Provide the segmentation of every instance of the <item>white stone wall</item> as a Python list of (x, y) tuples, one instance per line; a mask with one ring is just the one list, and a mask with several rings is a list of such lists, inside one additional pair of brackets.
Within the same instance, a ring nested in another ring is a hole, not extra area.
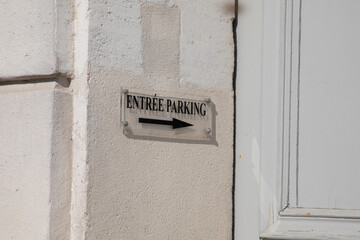
[[(0, 212), (0, 238), (9, 239), (165, 239), (232, 239), (233, 140), (233, 97), (232, 80), (234, 68), (234, 44), (232, 26), (234, 14), (234, 0), (189, 1), (139, 0), (40, 1), (32, 2), (15, 1), (0, 1), (0, 27), (4, 33), (0, 37), (0, 55), (5, 57), (0, 62), (0, 142), (2, 147), (0, 151)], [(139, 93), (198, 99), (211, 98), (216, 110), (214, 134), (215, 140), (211, 143), (129, 138), (124, 135), (120, 126), (120, 94), (122, 87)], [(71, 82), (70, 86), (65, 84), (64, 77), (68, 77)]]
[(72, 124), (73, 120), (72, 99), (71, 92), (68, 87), (68, 80), (73, 74), (73, 7), (71, 0), (51, 0), (25, 1), (15, 0), (13, 1), (0, 1), (0, 119), (0, 239), (45, 239), (70, 239), (71, 176), (72, 146)]
[(71, 96), (54, 82), (33, 84), (0, 86), (0, 205), (0, 239), (69, 239), (70, 214), (71, 154), (71, 125), (72, 121), (71, 102)]
[(0, 80), (7, 80), (17, 78), (41, 77), (49, 75), (55, 75), (59, 74), (68, 75), (72, 75), (72, 67), (73, 63), (72, 58), (73, 51), (72, 46), (72, 24), (73, 14), (71, 4), (71, 0), (39, 0), (35, 1), (25, 0), (0, 0), (0, 27), (1, 31), (0, 38)]

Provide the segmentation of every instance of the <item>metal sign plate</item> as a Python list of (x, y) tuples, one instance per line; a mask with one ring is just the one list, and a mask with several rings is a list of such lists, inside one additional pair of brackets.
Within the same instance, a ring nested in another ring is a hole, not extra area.
[(211, 140), (213, 133), (212, 125), (213, 123), (213, 105), (209, 99), (205, 100), (196, 100), (148, 95), (137, 93), (132, 93), (124, 90), (121, 96), (121, 124), (126, 135), (141, 136), (146, 136), (164, 138), (189, 139), (194, 140)]

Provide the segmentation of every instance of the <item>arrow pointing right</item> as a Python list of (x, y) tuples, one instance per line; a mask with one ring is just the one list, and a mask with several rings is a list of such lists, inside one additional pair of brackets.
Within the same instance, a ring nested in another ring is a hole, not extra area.
[(175, 118), (172, 119), (172, 121), (166, 120), (153, 119), (145, 118), (139, 118), (139, 122), (142, 123), (154, 124), (163, 125), (171, 125), (173, 129), (181, 128), (190, 126), (194, 126), (192, 124), (179, 120)]

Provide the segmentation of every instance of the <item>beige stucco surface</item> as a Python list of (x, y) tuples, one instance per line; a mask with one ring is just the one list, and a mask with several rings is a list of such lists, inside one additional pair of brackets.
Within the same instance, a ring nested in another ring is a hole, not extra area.
[[(201, 4), (195, 1), (90, 1), (89, 59), (88, 158), (88, 227), (86, 231), (87, 239), (231, 239), (232, 229), (233, 130), (233, 102), (232, 79), (234, 59), (233, 52), (232, 24), (233, 12), (228, 10), (233, 1), (211, 1)], [(129, 138), (124, 135), (120, 126), (120, 98), (121, 88), (126, 88), (131, 91), (168, 96), (202, 99), (210, 97), (215, 105), (216, 112), (215, 143), (209, 144), (180, 142), (172, 140), (136, 139)]]

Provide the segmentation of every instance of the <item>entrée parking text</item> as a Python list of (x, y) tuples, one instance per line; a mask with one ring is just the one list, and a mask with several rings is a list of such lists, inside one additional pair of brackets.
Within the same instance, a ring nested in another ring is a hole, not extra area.
[(128, 95), (126, 97), (126, 107), (129, 108), (144, 110), (163, 112), (179, 113), (193, 115), (197, 115), (206, 116), (206, 104), (192, 101), (176, 100), (161, 98), (154, 97), (138, 96)]

